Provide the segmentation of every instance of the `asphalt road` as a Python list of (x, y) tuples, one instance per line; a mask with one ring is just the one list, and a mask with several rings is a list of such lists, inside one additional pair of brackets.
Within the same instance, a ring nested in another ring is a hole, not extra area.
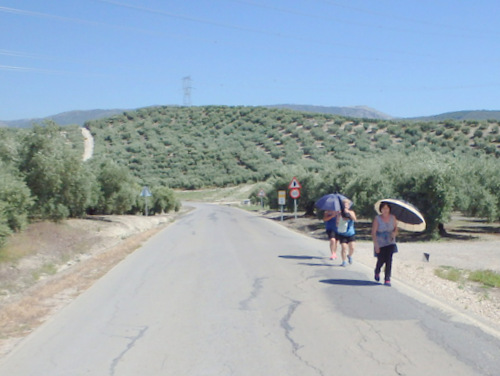
[(334, 375), (338, 376), (437, 375), (497, 375), (500, 368), (500, 338), (451, 311), (423, 302), (398, 286), (386, 287), (372, 281), (372, 271), (357, 263), (344, 268), (334, 265), (325, 257), (325, 242), (305, 237), (268, 220), (237, 209), (205, 204), (196, 204), (197, 208), (155, 236), (113, 269), (86, 292), (24, 340), (0, 365), (0, 375), (95, 376), (162, 375)]

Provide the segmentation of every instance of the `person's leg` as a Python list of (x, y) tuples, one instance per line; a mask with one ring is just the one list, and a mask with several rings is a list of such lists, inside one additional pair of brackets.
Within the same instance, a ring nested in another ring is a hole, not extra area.
[(392, 247), (386, 247), (388, 248), (386, 253), (387, 253), (386, 259), (385, 276), (385, 282), (386, 284), (390, 284), (391, 279), (392, 265), (392, 260), (394, 248)]
[(345, 263), (347, 254), (347, 246), (348, 246), (346, 242), (341, 241), (341, 255), (343, 263)]
[(330, 247), (331, 255), (330, 259), (336, 259), (337, 255), (336, 256), (337, 241), (334, 235), (332, 235), (332, 237), (330, 239)]
[(377, 261), (375, 269), (375, 280), (378, 282), (380, 279), (380, 272), (382, 267), (385, 262), (384, 258), (383, 257), (382, 251), (381, 249), (379, 253), (377, 256)]
[(348, 243), (349, 251), (347, 258), (348, 256), (348, 259), (349, 263), (352, 264), (352, 258), (354, 251), (355, 242), (353, 241), (352, 241)]

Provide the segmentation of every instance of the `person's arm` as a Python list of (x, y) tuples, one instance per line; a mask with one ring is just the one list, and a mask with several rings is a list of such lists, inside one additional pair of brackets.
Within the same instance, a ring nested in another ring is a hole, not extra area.
[(392, 234), (391, 233), (393, 241), (395, 241), (396, 238), (399, 232), (398, 226), (398, 222), (396, 218), (396, 217), (393, 218), (394, 222), (394, 228)]
[(352, 210), (346, 209), (345, 211), (348, 215), (349, 213), (350, 219), (351, 219), (355, 222), (357, 222), (357, 218), (355, 212)]
[(337, 214), (336, 212), (332, 211), (325, 211), (323, 218), (323, 221), (326, 222), (330, 220), (336, 216)]
[(374, 218), (372, 225), (372, 230), (371, 232), (372, 238), (374, 245), (374, 249), (377, 254), (380, 252), (380, 249), (378, 245), (377, 238), (376, 234), (378, 229), (378, 222), (376, 218)]

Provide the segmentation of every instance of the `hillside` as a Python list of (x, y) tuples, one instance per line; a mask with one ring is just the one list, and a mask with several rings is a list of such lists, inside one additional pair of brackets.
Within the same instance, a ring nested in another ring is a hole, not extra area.
[(265, 181), (284, 168), (291, 166), (300, 166), (308, 171), (319, 171), (343, 159), (391, 151), (405, 152), (425, 148), (443, 154), (466, 154), (500, 156), (500, 127), (498, 121), (466, 121), (420, 122), (348, 118), (334, 115), (306, 113), (283, 109), (272, 109), (261, 107), (240, 107), (208, 106), (204, 107), (152, 107), (123, 113), (109, 118), (91, 121), (86, 123), (95, 138), (95, 156), (108, 156), (125, 165), (139, 178), (146, 183), (160, 182), (173, 188), (186, 188), (191, 189), (210, 186), (225, 186), (243, 183)]
[(58, 124), (63, 126), (70, 125), (78, 125), (82, 126), (86, 121), (108, 117), (118, 114), (120, 114), (128, 110), (120, 109), (97, 109), (93, 110), (81, 110), (69, 111), (41, 118), (23, 119), (7, 121), (0, 121), (0, 126), (19, 128), (28, 128), (33, 126), (33, 124), (42, 124), (46, 121), (51, 120)]
[[(28, 128), (33, 126), (33, 124), (43, 124), (46, 120), (51, 120), (60, 125), (78, 125), (83, 126), (85, 122), (121, 114), (127, 111), (135, 111), (128, 109), (97, 109), (93, 110), (81, 110), (69, 111), (41, 118), (24, 119), (5, 121), (0, 120), (0, 127)], [(304, 105), (286, 104), (280, 104), (276, 105), (268, 105), (262, 107), (273, 109), (286, 109), (301, 112), (306, 112), (335, 115), (354, 118), (388, 120), (397, 118), (366, 106), (353, 106), (349, 107)], [(398, 120), (426, 121), (463, 120), (495, 120), (500, 121), (500, 111), (473, 110), (471, 111), (463, 111), (451, 112), (435, 115), (410, 118)]]
[[(33, 124), (43, 124), (46, 120), (51, 120), (60, 125), (67, 125), (74, 124), (82, 126), (87, 121), (109, 117), (120, 114), (127, 111), (135, 111), (132, 109), (111, 109), (107, 110), (99, 109), (93, 110), (79, 110), (65, 112), (41, 118), (25, 119), (6, 121), (0, 121), (0, 126), (20, 128), (27, 128), (33, 126)], [(270, 108), (281, 108), (293, 110), (301, 112), (311, 112), (337, 115), (361, 118), (386, 119), (393, 118), (390, 116), (365, 106), (343, 107), (325, 106), (295, 105), (284, 104), (278, 105), (264, 106)]]
[(500, 111), (478, 110), (472, 110), (470, 111), (463, 111), (449, 112), (437, 115), (420, 117), (412, 118), (409, 120), (428, 121), (433, 121), (456, 120), (469, 120), (473, 121), (475, 120), (479, 121), (484, 120), (493, 120), (500, 121)]
[(281, 104), (280, 105), (264, 106), (270, 108), (275, 108), (288, 109), (297, 111), (302, 112), (309, 112), (327, 114), (338, 115), (347, 117), (371, 119), (392, 119), (393, 117), (371, 108), (366, 106), (339, 107), (333, 106), (323, 106), (303, 105)]

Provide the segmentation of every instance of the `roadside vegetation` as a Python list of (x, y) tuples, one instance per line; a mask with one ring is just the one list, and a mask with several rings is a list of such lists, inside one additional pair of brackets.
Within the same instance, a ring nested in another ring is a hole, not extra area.
[[(22, 231), (29, 222), (83, 217), (90, 214), (135, 214), (143, 212), (144, 199), (139, 196), (143, 186), (148, 186), (152, 193), (149, 206), (151, 215), (179, 209), (180, 203), (174, 190), (192, 191), (202, 188), (230, 188), (248, 184), (254, 188), (244, 194), (255, 204), (260, 204), (259, 191), (265, 190), (264, 205), (277, 208), (277, 190), (286, 190), (292, 177), (296, 176), (302, 185), (299, 209), (314, 215), (314, 201), (324, 194), (339, 191), (352, 198), (360, 216), (372, 216), (374, 202), (384, 197), (401, 198), (414, 204), (423, 212), (428, 224), (426, 232), (429, 237), (439, 237), (440, 224), (446, 223), (453, 211), (495, 222), (500, 216), (500, 126), (497, 120), (396, 121), (348, 118), (339, 116), (259, 107), (163, 107), (145, 108), (86, 123), (94, 138), (94, 155), (89, 161), (82, 162), (83, 142), (80, 127), (73, 126), (62, 127), (50, 122), (27, 129), (0, 128), (0, 244), (13, 232)], [(293, 205), (292, 200), (286, 200), (290, 209)]]
[[(81, 130), (78, 126), (61, 127), (49, 121), (43, 126), (37, 125), (30, 129), (16, 129), (4, 128), (0, 129), (0, 136), (2, 140), (0, 147), (0, 247), (4, 244), (10, 233), (22, 231), (30, 223), (46, 220), (59, 221), (68, 218), (80, 218), (90, 214), (135, 214), (144, 212), (144, 198), (140, 197), (142, 188), (141, 181), (124, 165), (111, 157), (96, 157), (86, 162), (82, 162), (83, 148), (83, 141)], [(153, 196), (150, 209), (151, 214), (179, 210), (181, 204), (175, 197), (173, 190), (167, 187), (157, 186), (152, 189)], [(6, 251), (0, 248), (0, 259), (12, 257), (4, 255)]]
[(464, 269), (460, 269), (452, 267), (444, 266), (435, 269), (435, 275), (443, 279), (449, 280), (457, 283), (460, 285), (462, 285), (467, 281), (479, 283), (482, 287), (489, 288), (500, 288), (500, 273), (490, 270), (478, 270), (472, 271)]
[[(395, 121), (348, 118), (340, 116), (256, 107), (237, 107), (209, 106), (205, 107), (152, 107), (86, 123), (95, 138), (95, 155), (116, 158), (117, 162), (128, 167), (129, 171), (149, 184), (185, 190), (253, 184), (254, 188), (248, 196), (254, 204), (260, 203), (259, 190), (266, 191), (265, 204), (276, 210), (278, 190), (286, 190), (293, 176), (297, 177), (302, 185), (299, 209), (313, 215), (315, 200), (324, 194), (339, 191), (353, 199), (359, 216), (373, 215), (373, 203), (383, 197), (401, 198), (414, 204), (423, 212), (428, 224), (427, 233), (430, 238), (439, 236), (439, 224), (448, 222), (452, 210), (494, 221), (500, 217), (500, 140), (499, 123), (495, 120), (447, 120), (436, 122)], [(287, 204), (291, 210), (294, 201), (288, 200)]]

